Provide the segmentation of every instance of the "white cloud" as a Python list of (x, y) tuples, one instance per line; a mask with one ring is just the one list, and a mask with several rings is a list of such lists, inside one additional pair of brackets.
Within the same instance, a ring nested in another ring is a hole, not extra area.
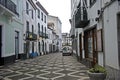
[(37, 0), (40, 1), (40, 2), (44, 8), (48, 11), (49, 14), (55, 16), (59, 17), (60, 21), (61, 19), (62, 25), (62, 32), (69, 32), (70, 28), (70, 22), (69, 24), (70, 14), (70, 0)]

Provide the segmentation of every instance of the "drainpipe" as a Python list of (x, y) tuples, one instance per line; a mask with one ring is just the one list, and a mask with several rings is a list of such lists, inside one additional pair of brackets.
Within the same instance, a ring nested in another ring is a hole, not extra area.
[(102, 31), (103, 43), (103, 65), (105, 68), (105, 63), (106, 65), (105, 60), (105, 42), (104, 29), (104, 10), (102, 6), (102, 0), (100, 0), (100, 5), (101, 11), (102, 23), (102, 29), (103, 27)]

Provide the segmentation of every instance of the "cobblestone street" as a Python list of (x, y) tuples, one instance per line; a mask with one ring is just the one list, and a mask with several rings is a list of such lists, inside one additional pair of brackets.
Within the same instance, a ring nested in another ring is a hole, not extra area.
[(4, 80), (89, 80), (89, 78), (86, 72), (87, 69), (88, 71), (88, 68), (87, 68), (82, 64), (76, 61), (75, 57), (69, 56), (62, 56), (62, 54), (60, 53), (53, 53), (55, 54), (50, 54), (37, 57), (32, 59), (28, 59), (23, 61), (19, 61), (13, 64), (6, 66), (1, 66), (0, 69), (0, 75), (3, 79)]

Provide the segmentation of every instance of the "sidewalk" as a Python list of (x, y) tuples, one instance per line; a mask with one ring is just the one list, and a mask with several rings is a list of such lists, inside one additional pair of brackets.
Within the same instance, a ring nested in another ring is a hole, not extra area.
[(86, 72), (86, 70), (88, 70), (84, 65), (78, 62), (77, 61), (74, 57), (70, 56), (62, 56), (62, 54), (60, 53), (53, 53), (55, 54), (50, 54), (37, 57), (32, 59), (28, 59), (24, 61), (20, 61), (18, 62), (5, 67), (0, 68), (0, 76), (3, 77), (3, 80), (89, 80), (89, 78)]

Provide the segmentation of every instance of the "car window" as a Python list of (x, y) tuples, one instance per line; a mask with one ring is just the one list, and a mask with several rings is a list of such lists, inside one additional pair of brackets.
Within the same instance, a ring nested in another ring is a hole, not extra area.
[(67, 51), (67, 47), (64, 47), (63, 50), (66, 51)]

